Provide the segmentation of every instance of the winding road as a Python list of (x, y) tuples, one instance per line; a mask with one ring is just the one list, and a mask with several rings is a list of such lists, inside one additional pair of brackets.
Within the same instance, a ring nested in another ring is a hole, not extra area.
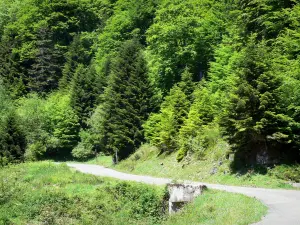
[[(269, 209), (268, 214), (260, 222), (255, 224), (264, 225), (300, 225), (300, 191), (294, 190), (279, 190), (258, 188), (254, 188), (231, 186), (214, 184), (210, 184), (197, 182), (185, 181), (185, 183), (200, 184), (204, 184), (209, 188), (214, 189), (221, 190), (234, 193), (240, 193), (248, 196), (257, 198), (266, 205)], [(129, 174), (116, 171), (115, 170), (96, 165), (80, 164), (71, 163), (67, 163), (68, 166), (73, 168), (83, 173), (91, 174), (99, 176), (116, 178), (117, 179), (123, 180), (140, 182), (155, 185), (163, 185), (171, 182), (171, 179), (160, 178), (156, 178), (148, 176), (142, 176)]]

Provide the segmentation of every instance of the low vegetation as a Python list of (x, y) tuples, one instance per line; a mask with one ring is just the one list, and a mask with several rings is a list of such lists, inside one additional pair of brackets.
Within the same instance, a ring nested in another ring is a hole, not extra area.
[(262, 214), (265, 214), (267, 212), (267, 208), (258, 201), (248, 197), (238, 194), (232, 195), (225, 192), (215, 191), (209, 190), (202, 196), (198, 198), (192, 203), (188, 205), (180, 212), (170, 217), (163, 225), (177, 225), (190, 224), (194, 225), (199, 224), (207, 225), (211, 224), (218, 225), (228, 225), (233, 224), (237, 225), (246, 224), (251, 224), (255, 222), (260, 221)]
[(165, 190), (161, 187), (154, 187), (141, 184), (122, 182), (118, 182), (72, 171), (65, 165), (55, 165), (49, 162), (31, 163), (8, 167), (0, 171), (0, 224), (101, 224), (105, 225), (118, 224), (155, 224), (163, 219), (165, 215)]
[(266, 212), (266, 208), (258, 201), (252, 198), (223, 192), (207, 191), (193, 203), (186, 206), (177, 216), (167, 217), (167, 196), (166, 189), (161, 186), (151, 186), (137, 183), (121, 182), (110, 179), (106, 179), (84, 174), (71, 170), (64, 164), (57, 165), (50, 162), (41, 162), (39, 163), (29, 163), (16, 165), (3, 168), (0, 172), (0, 224), (97, 224), (106, 225), (157, 224), (172, 224), (176, 221), (183, 225), (192, 223), (215, 224), (221, 224), (222, 220), (229, 224), (248, 224), (259, 220)]
[(300, 174), (299, 172), (300, 166), (294, 165), (295, 166), (284, 165), (276, 166), (272, 168), (256, 167), (252, 167), (246, 168), (237, 172), (232, 172), (230, 164), (232, 163), (231, 159), (225, 157), (223, 147), (227, 147), (220, 143), (219, 148), (211, 149), (211, 152), (205, 156), (203, 154), (201, 161), (193, 155), (186, 157), (182, 162), (177, 162), (176, 158), (174, 154), (160, 154), (160, 151), (155, 147), (147, 145), (142, 146), (139, 150), (127, 159), (121, 162), (117, 165), (113, 165), (111, 157), (102, 155), (88, 162), (88, 163), (101, 165), (122, 171), (137, 174), (150, 175), (158, 177), (166, 177), (178, 180), (190, 180), (232, 185), (256, 187), (275, 188), (292, 188), (291, 183), (300, 181)]

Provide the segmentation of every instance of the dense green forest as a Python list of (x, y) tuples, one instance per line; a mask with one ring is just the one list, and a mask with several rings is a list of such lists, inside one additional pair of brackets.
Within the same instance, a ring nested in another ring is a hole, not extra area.
[(85, 160), (100, 153), (113, 155), (116, 163), (132, 154), (144, 143), (150, 144), (167, 153), (177, 152), (177, 161), (181, 160), (188, 154), (201, 154), (222, 139), (230, 144), (230, 152), (223, 153), (235, 155), (233, 166), (241, 166), (257, 164), (276, 164), (284, 162), (295, 163), (300, 160), (300, 2), (295, 0), (6, 0), (0, 1), (0, 164), (50, 158), (56, 159), (74, 157), (80, 160)]

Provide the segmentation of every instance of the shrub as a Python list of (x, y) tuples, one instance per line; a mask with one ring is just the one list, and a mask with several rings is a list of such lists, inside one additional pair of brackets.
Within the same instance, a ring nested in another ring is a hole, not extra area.
[(94, 155), (95, 157), (95, 155), (92, 149), (92, 145), (88, 145), (88, 146), (81, 142), (81, 143), (78, 144), (72, 151), (72, 156), (77, 159), (83, 161), (93, 157)]
[(45, 153), (47, 149), (46, 150), (46, 145), (42, 142), (40, 141), (38, 141), (29, 145), (28, 146), (25, 153), (25, 159), (28, 161), (35, 161), (41, 158)]
[(274, 176), (278, 178), (283, 180), (287, 180), (295, 182), (300, 182), (300, 165), (279, 165), (269, 171), (269, 174)]
[(9, 167), (0, 170), (0, 224), (101, 224), (106, 225), (137, 224), (150, 225), (159, 224), (164, 217), (167, 202), (165, 189), (161, 187), (151, 186), (144, 184), (114, 181), (72, 171), (64, 164), (57, 165), (47, 162), (38, 162), (36, 163), (27, 163)]

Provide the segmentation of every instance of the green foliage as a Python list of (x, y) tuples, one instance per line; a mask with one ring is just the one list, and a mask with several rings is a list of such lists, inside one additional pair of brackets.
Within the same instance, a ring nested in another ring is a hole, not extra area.
[[(4, 56), (7, 59), (4, 63), (4, 68), (10, 68), (11, 72), (7, 70), (2, 73), (6, 78), (5, 82), (16, 92), (19, 93), (21, 87), (25, 86), (27, 91), (48, 92), (57, 88), (58, 82), (62, 75), (62, 71), (65, 61), (64, 55), (76, 32), (77, 33), (88, 31), (90, 32), (97, 28), (100, 19), (92, 8), (96, 5), (90, 1), (81, 2), (73, 1), (53, 1), (49, 2), (45, 1), (25, 0), (27, 1), (16, 1), (9, 3), (5, 3), (3, 8), (7, 13), (6, 22), (5, 26), (1, 27), (1, 44), (8, 44)], [(22, 83), (15, 87), (15, 83)], [(99, 6), (102, 4), (98, 2)]]
[(34, 91), (39, 93), (43, 93), (44, 91), (48, 91), (57, 88), (59, 78), (60, 70), (60, 66), (59, 64), (62, 60), (62, 54), (54, 44), (51, 39), (52, 35), (53, 35), (49, 29), (45, 27), (41, 27), (37, 32), (36, 37), (37, 35), (37, 40), (35, 44), (36, 46), (36, 51), (32, 54), (34, 54), (34, 61), (31, 66), (31, 67), (28, 71), (29, 75), (28, 82), (28, 87), (30, 91)]
[(1, 103), (0, 110), (0, 166), (6, 165), (11, 162), (20, 162), (24, 160), (24, 154), (26, 146), (26, 142), (24, 133), (20, 126), (20, 121), (18, 115), (16, 114), (14, 105), (9, 97), (7, 92), (0, 79), (0, 99)]
[[(194, 100), (191, 106), (187, 117), (179, 131), (179, 135), (178, 140), (180, 148), (177, 159), (178, 161), (182, 160), (185, 155), (190, 151), (191, 153), (200, 152), (207, 147), (200, 143), (202, 142), (200, 136), (204, 134), (204, 126), (212, 122), (214, 115), (214, 108), (211, 102), (211, 94), (207, 88), (200, 85), (195, 91), (193, 95), (194, 96)], [(215, 124), (211, 125), (215, 127)], [(212, 132), (211, 130), (208, 132)]]
[[(200, 159), (210, 154), (211, 145), (207, 139), (221, 139), (222, 135), (231, 145), (241, 166), (247, 163), (260, 163), (258, 159), (261, 154), (267, 154), (263, 163), (270, 164), (288, 161), (292, 163), (300, 160), (300, 86), (299, 36), (300, 4), (294, 0), (246, 0), (239, 1), (183, 0), (49, 0), (2, 0), (0, 4), (0, 77), (7, 94), (0, 93), (0, 100), (4, 101), (0, 109), (0, 134), (4, 139), (7, 115), (13, 115), (15, 104), (21, 119), (19, 125), (26, 135), (27, 149), (26, 158), (37, 159), (46, 154), (70, 153), (75, 146), (74, 154), (83, 154), (84, 159), (93, 152), (106, 152), (124, 158), (134, 152), (145, 140), (166, 152), (179, 151), (177, 159), (182, 161), (188, 153), (198, 154)], [(83, 132), (79, 138), (79, 129)]]
[(17, 115), (13, 112), (9, 112), (7, 116), (5, 122), (4, 120), (4, 124), (2, 124), (4, 131), (1, 131), (0, 146), (0, 165), (2, 166), (8, 163), (9, 162), (22, 162), (24, 159), (24, 154), (26, 146), (26, 143), (25, 136), (20, 127)]
[(28, 161), (35, 161), (44, 157), (45, 153), (47, 152), (47, 148), (45, 144), (46, 143), (44, 143), (40, 141), (36, 141), (28, 145), (26, 151), (24, 155), (25, 159)]
[(63, 76), (60, 81), (60, 87), (65, 89), (70, 88), (70, 83), (74, 78), (76, 70), (79, 65), (84, 65), (86, 68), (91, 62), (91, 60), (94, 52), (92, 50), (92, 46), (94, 39), (93, 35), (89, 33), (81, 33), (81, 35), (76, 35), (73, 39), (72, 43), (69, 45), (68, 50), (65, 57), (66, 58), (66, 62), (63, 68)]
[(26, 151), (25, 156), (28, 160), (33, 160), (40, 159), (44, 154), (46, 146), (47, 141), (50, 137), (50, 133), (48, 132), (48, 128), (46, 122), (46, 115), (44, 112), (44, 100), (40, 98), (34, 93), (26, 98), (19, 99), (17, 103), (18, 103), (17, 112), (21, 119), (21, 123), (22, 129), (26, 135), (27, 147)]
[(175, 83), (180, 81), (180, 77), (185, 68), (189, 67), (195, 79), (199, 80), (207, 73), (209, 65), (209, 61), (212, 60), (213, 48), (221, 39), (221, 33), (224, 29), (223, 25), (227, 15), (219, 13), (224, 10), (222, 3), (207, 1), (187, 0), (189, 1), (173, 1), (162, 1), (158, 8), (154, 22), (147, 32), (147, 41), (149, 45), (147, 49), (150, 66), (151, 77), (156, 84), (166, 93)]
[[(146, 139), (152, 144), (158, 147), (163, 151), (171, 152), (177, 149), (177, 138), (178, 132), (183, 123), (188, 111), (190, 103), (185, 93), (181, 89), (180, 87), (176, 85), (170, 91), (169, 95), (165, 99), (161, 106), (160, 113), (156, 114), (152, 114), (148, 120), (144, 125)], [(180, 85), (183, 86), (183, 84)]]
[(157, 0), (151, 0), (153, 1), (145, 0), (121, 0), (117, 1), (113, 1), (114, 11), (113, 15), (106, 21), (106, 25), (101, 33), (98, 37), (96, 58), (97, 70), (103, 74), (108, 75), (110, 70), (109, 65), (112, 57), (118, 56), (119, 49), (122, 45), (124, 41), (129, 40), (135, 38), (139, 40), (142, 44), (145, 44), (145, 33), (149, 27), (152, 23), (156, 9), (157, 4), (161, 1)]
[(51, 94), (45, 103), (45, 108), (46, 122), (48, 126), (49, 132), (51, 133), (51, 137), (48, 142), (49, 153), (55, 153), (65, 155), (70, 153), (73, 147), (77, 144), (79, 140), (78, 135), (79, 137), (79, 132), (80, 126), (78, 122), (78, 117), (72, 109), (70, 105), (70, 96), (66, 95), (63, 95), (59, 93)]
[(46, 100), (40, 98), (36, 95), (32, 95), (31, 97), (22, 99), (19, 100), (19, 106), (17, 110), (22, 122), (22, 128), (25, 132), (28, 145), (26, 156), (30, 159), (39, 159), (47, 154), (66, 155), (71, 152), (72, 148), (77, 145), (79, 138), (79, 131), (80, 127), (78, 122), (78, 118), (70, 105), (70, 96), (59, 93), (52, 93)]
[(72, 150), (72, 156), (77, 159), (80, 160), (86, 160), (95, 156), (94, 148), (95, 144), (93, 145), (91, 134), (89, 132), (82, 130), (80, 133), (81, 142)]
[(43, 162), (41, 163), (29, 163), (8, 167), (0, 171), (0, 223), (11, 223), (15, 224), (32, 223), (67, 224), (102, 224), (106, 225), (113, 224), (158, 224), (165, 218), (165, 190), (161, 187), (154, 187), (143, 184), (120, 182), (105, 179), (72, 171), (65, 165), (55, 165), (49, 162)]
[(242, 152), (241, 159), (245, 162), (251, 162), (253, 155), (253, 151), (262, 152), (276, 152), (278, 146), (291, 143), (292, 141), (289, 126), (290, 121), (292, 120), (284, 108), (279, 104), (280, 100), (280, 95), (279, 88), (283, 85), (281, 77), (271, 72), (269, 62), (271, 61), (268, 49), (264, 42), (256, 44), (251, 40), (243, 52), (243, 57), (240, 58), (240, 63), (238, 72), (239, 80), (237, 83), (237, 89), (233, 94), (231, 98), (231, 103), (227, 111), (227, 117), (224, 121), (230, 143), (239, 151)]
[(89, 159), (93, 157), (95, 155), (93, 151), (92, 152), (92, 147), (94, 146), (89, 145), (88, 147), (85, 143), (85, 146), (82, 142), (78, 144), (72, 151), (72, 156), (78, 160), (84, 161)]
[(286, 165), (282, 164), (284, 165), (279, 165), (272, 169), (269, 173), (270, 174), (273, 176), (278, 177), (276, 178), (288, 180), (290, 181), (299, 183), (300, 181), (300, 166), (296, 164), (297, 165), (290, 166), (292, 165)]

